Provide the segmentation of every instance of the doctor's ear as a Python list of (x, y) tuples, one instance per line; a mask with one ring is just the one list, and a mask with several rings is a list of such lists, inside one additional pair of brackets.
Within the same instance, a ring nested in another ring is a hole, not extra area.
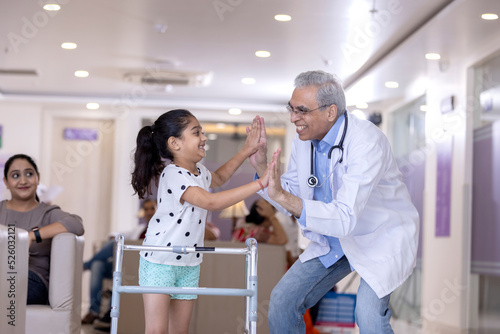
[(329, 121), (333, 121), (337, 119), (338, 115), (338, 110), (336, 105), (332, 104), (332, 105), (328, 107), (328, 119)]

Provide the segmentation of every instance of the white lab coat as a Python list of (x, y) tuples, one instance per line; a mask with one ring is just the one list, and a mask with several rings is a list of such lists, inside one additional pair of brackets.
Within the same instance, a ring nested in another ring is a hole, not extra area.
[[(333, 201), (329, 203), (313, 200), (313, 189), (308, 186), (306, 182), (311, 173), (310, 169), (311, 145), (310, 141), (302, 141), (296, 136), (293, 141), (292, 150), (287, 172), (282, 175), (281, 182), (283, 189), (303, 199), (307, 215), (306, 228), (302, 228), (303, 235), (312, 241), (300, 257), (301, 262), (329, 253), (329, 245), (325, 235), (339, 238), (343, 250), (351, 265), (376, 293), (381, 298), (392, 292), (407, 279), (415, 266), (418, 240), (418, 212), (412, 203), (406, 186), (402, 181), (400, 172), (393, 157), (389, 142), (383, 133), (369, 121), (360, 120), (349, 114), (348, 126), (344, 142), (344, 160), (339, 165), (340, 150), (336, 149), (332, 151), (330, 170), (335, 169), (329, 180), (333, 195)], [(339, 143), (344, 127), (342, 123), (335, 144)], [(282, 213), (290, 215), (285, 209), (270, 200)], [(260, 191), (261, 195), (269, 200), (267, 194)], [(323, 178), (318, 177), (321, 183)]]

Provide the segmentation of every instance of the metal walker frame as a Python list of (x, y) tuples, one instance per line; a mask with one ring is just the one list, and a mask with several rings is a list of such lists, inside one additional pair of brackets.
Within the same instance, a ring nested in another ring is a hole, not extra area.
[[(246, 240), (247, 248), (228, 248), (173, 246), (168, 247), (156, 246), (149, 246), (127, 245), (124, 243), (125, 239), (123, 235), (119, 234), (116, 238), (115, 268), (113, 274), (113, 283), (111, 303), (111, 334), (117, 334), (118, 324), (120, 297), (121, 293), (189, 294), (196, 295), (244, 296), (246, 300), (245, 334), (256, 334), (257, 318), (257, 285), (258, 281), (257, 270), (257, 241), (252, 238)], [(194, 253), (213, 253), (224, 254), (245, 255), (246, 259), (246, 270), (245, 289), (223, 288), (207, 288), (203, 287), (199, 288), (163, 287), (145, 286), (134, 286), (122, 285), (122, 271), (123, 251), (128, 250), (139, 251), (143, 250), (158, 251), (167, 251), (181, 254)]]

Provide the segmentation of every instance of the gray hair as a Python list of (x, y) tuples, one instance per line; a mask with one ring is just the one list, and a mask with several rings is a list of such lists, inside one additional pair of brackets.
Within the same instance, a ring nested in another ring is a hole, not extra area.
[(320, 70), (310, 71), (301, 73), (296, 77), (294, 82), (295, 88), (303, 88), (309, 86), (317, 86), (318, 88), (316, 99), (318, 106), (328, 106), (333, 104), (337, 106), (338, 114), (340, 116), (346, 111), (346, 101), (344, 92), (341, 81), (337, 76)]

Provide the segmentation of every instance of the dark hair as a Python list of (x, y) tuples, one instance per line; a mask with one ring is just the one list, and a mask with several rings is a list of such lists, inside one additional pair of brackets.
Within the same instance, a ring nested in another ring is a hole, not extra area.
[(186, 128), (191, 118), (194, 118), (193, 114), (187, 110), (179, 109), (174, 109), (163, 114), (150, 126), (144, 126), (139, 132), (137, 136), (134, 158), (135, 167), (132, 173), (132, 187), (141, 199), (151, 194), (151, 183), (154, 179), (155, 184), (158, 184), (158, 179), (161, 172), (165, 166), (164, 159), (173, 160), (173, 155), (168, 148), (167, 142), (170, 137), (180, 138), (183, 132)]
[(24, 154), (17, 154), (10, 157), (5, 164), (4, 169), (4, 177), (7, 179), (8, 172), (13, 162), (18, 159), (22, 159), (26, 160), (30, 164), (31, 164), (35, 171), (39, 177), (39, 173), (38, 168), (36, 164), (33, 159), (29, 156)]
[(261, 216), (257, 211), (257, 202), (259, 201), (255, 201), (251, 207), (250, 209), (250, 213), (245, 217), (245, 221), (249, 223), (253, 223), (257, 225), (260, 225), (265, 219), (265, 217)]
[[(18, 154), (11, 156), (7, 161), (4, 166), (4, 176), (6, 180), (7, 178), (8, 172), (13, 162), (18, 159), (23, 159), (27, 161), (32, 166), (36, 173), (39, 178), (39, 174), (40, 175), (36, 164), (33, 159), (29, 156), (24, 154)], [(38, 196), (35, 191), (35, 198), (37, 202), (41, 202)]]

